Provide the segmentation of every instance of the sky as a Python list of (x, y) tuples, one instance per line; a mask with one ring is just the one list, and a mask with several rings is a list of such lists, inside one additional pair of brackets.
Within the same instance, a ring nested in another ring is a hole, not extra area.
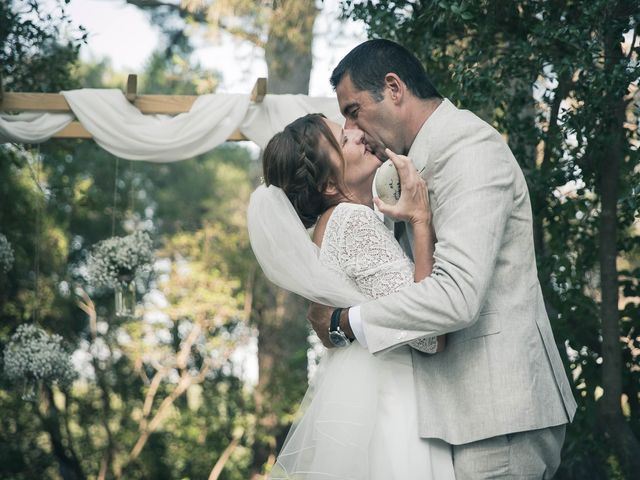
[[(81, 48), (81, 59), (88, 60), (109, 57), (114, 69), (128, 73), (141, 73), (147, 59), (153, 50), (162, 44), (158, 29), (150, 24), (149, 16), (136, 7), (126, 4), (125, 0), (72, 0), (66, 9), (73, 23), (83, 25), (89, 32), (88, 45)], [(310, 96), (329, 96), (333, 95), (328, 79), (332, 69), (349, 50), (366, 39), (364, 24), (350, 21), (342, 24), (336, 21), (339, 11), (338, 0), (324, 0), (322, 10), (315, 23), (314, 62), (310, 84)], [(224, 77), (217, 91), (221, 93), (249, 93), (258, 77), (268, 75), (261, 49), (245, 44), (239, 44), (226, 35), (216, 42), (199, 34), (196, 43), (195, 57), (204, 67), (220, 71)]]

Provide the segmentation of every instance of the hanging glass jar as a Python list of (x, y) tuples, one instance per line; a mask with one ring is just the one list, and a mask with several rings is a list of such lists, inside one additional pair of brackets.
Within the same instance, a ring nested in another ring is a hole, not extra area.
[(135, 280), (118, 281), (115, 288), (115, 314), (119, 317), (129, 317), (134, 316), (136, 303), (136, 287)]
[(153, 258), (152, 242), (148, 234), (143, 231), (137, 231), (125, 237), (114, 237), (101, 241), (93, 247), (87, 263), (88, 275), (88, 280), (97, 287), (106, 287), (114, 289), (115, 315), (119, 317), (131, 317), (135, 315), (136, 297), (136, 277), (142, 272), (150, 269)]

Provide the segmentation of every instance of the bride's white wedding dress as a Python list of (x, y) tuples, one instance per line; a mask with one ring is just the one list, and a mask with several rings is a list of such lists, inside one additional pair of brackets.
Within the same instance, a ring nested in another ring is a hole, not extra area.
[[(300, 417), (292, 428), (269, 478), (273, 480), (281, 479), (436, 480), (454, 479), (450, 447), (439, 439), (420, 439), (419, 434), (411, 354), (411, 347), (431, 353), (435, 346), (435, 337), (416, 340), (412, 346), (403, 346), (375, 358), (356, 342), (347, 348), (329, 350), (322, 362), (300, 409)], [(328, 221), (319, 255), (319, 261), (368, 298), (384, 296), (413, 283), (413, 266), (385, 225), (369, 207), (355, 204), (343, 203), (337, 206)]]

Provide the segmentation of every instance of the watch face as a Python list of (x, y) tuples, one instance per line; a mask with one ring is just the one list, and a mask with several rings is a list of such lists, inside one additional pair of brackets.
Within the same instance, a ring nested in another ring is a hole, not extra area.
[(342, 332), (334, 331), (330, 331), (329, 333), (329, 337), (332, 344), (337, 347), (341, 347), (346, 346), (350, 344), (349, 340), (346, 337)]

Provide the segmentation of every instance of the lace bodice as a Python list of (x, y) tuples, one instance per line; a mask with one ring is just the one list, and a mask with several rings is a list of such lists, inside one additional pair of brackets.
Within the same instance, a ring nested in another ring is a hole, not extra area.
[[(327, 223), (320, 252), (320, 261), (356, 286), (362, 293), (373, 299), (395, 292), (414, 282), (413, 264), (404, 253), (392, 234), (373, 210), (363, 205), (347, 203), (341, 203), (334, 210)], [(437, 346), (436, 337), (426, 337), (412, 341), (409, 345), (426, 353), (435, 353)]]

